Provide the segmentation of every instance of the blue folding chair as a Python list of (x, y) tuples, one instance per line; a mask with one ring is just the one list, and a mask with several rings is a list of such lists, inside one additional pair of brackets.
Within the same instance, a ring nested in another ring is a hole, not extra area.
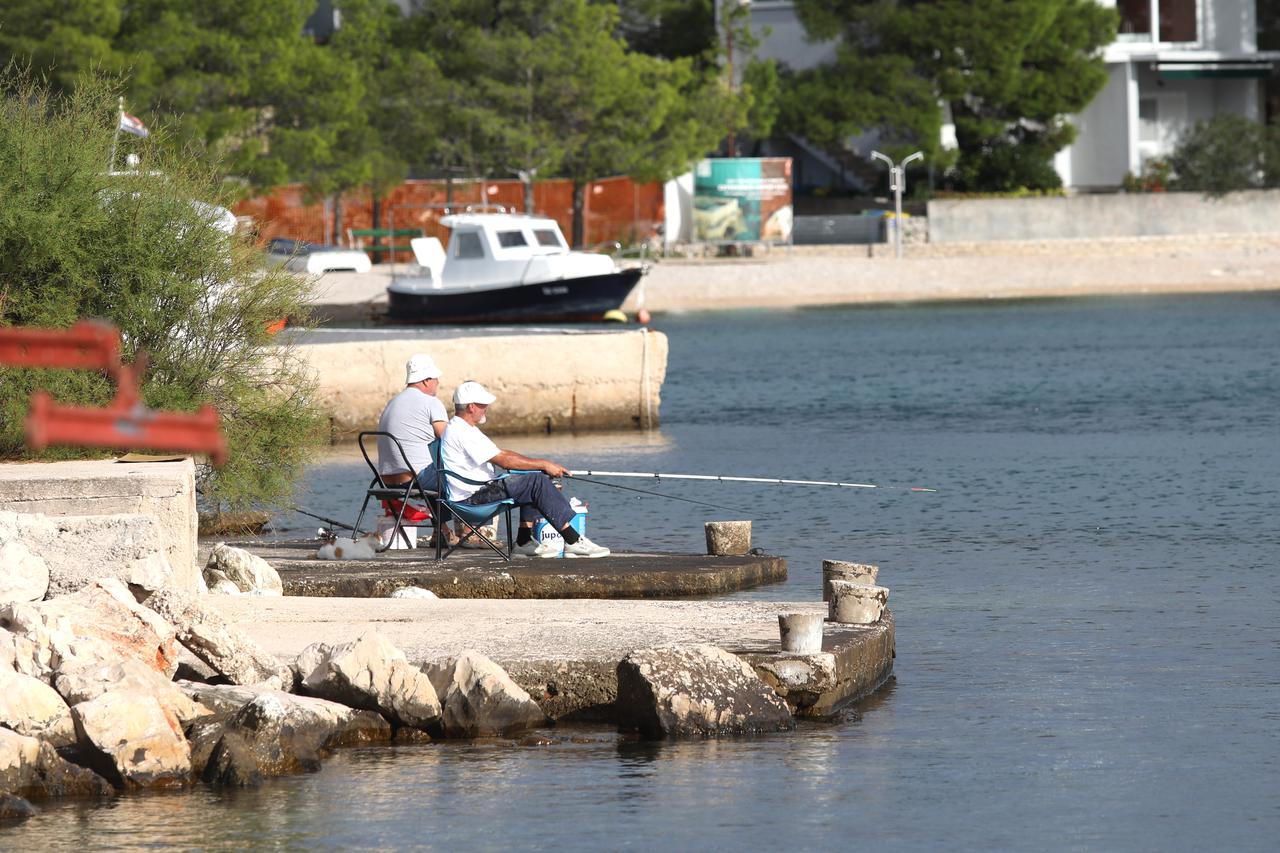
[[(365, 431), (358, 434), (358, 446), (372, 474), (372, 478), (366, 489), (364, 501), (354, 526), (353, 537), (360, 538), (360, 525), (371, 500), (399, 503), (399, 508), (395, 512), (394, 537), (375, 551), (382, 552), (390, 548), (395, 536), (402, 537), (406, 545), (410, 544), (409, 536), (404, 532), (405, 515), (412, 501), (427, 507), (435, 530), (436, 550), (436, 560), (441, 559), (442, 519), (439, 504), (440, 496), (438, 492), (423, 489), (418, 481), (418, 472), (413, 470), (403, 447), (395, 436), (388, 432)], [(412, 478), (403, 484), (388, 485), (379, 471), (366, 446), (366, 439), (388, 437), (399, 455), (403, 469), (412, 472)], [(438, 441), (433, 443), (433, 449), (439, 445)]]
[[(510, 561), (514, 546), (513, 535), (512, 512), (518, 505), (512, 498), (485, 504), (473, 505), (451, 498), (449, 483), (450, 479), (476, 486), (484, 486), (488, 481), (475, 481), (446, 469), (440, 452), (441, 442), (436, 441), (431, 446), (436, 470), (439, 476), (440, 489), (438, 503), (469, 529), (470, 533), (505, 560)], [(479, 533), (478, 529), (500, 513), (504, 513), (507, 545), (505, 553), (501, 548)], [(444, 559), (456, 549), (467, 534), (457, 530), (458, 537), (442, 554), (441, 538), (437, 536), (437, 559)], [(507, 473), (527, 473), (517, 471)], [(504, 474), (500, 479), (509, 475)]]

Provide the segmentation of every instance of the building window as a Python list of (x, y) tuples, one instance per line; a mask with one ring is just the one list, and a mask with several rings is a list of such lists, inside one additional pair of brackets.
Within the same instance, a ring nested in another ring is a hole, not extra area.
[(1158, 41), (1165, 43), (1195, 43), (1199, 40), (1198, 23), (1198, 0), (1117, 0), (1116, 7), (1120, 16), (1118, 41), (1152, 42), (1152, 20), (1153, 10), (1158, 22)]
[(458, 233), (455, 237), (455, 252), (454, 257), (458, 259), (476, 259), (485, 257), (482, 243), (478, 234), (473, 232)]
[(1198, 41), (1197, 0), (1159, 0), (1159, 41), (1164, 42), (1179, 43), (1194, 42)]
[(1150, 22), (1151, 0), (1118, 0), (1116, 6), (1120, 16), (1119, 31), (1122, 40), (1136, 40), (1149, 41), (1151, 30)]

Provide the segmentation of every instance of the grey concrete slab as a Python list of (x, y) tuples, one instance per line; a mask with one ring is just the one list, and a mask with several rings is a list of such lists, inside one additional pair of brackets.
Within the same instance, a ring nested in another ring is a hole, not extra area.
[[(502, 665), (554, 718), (610, 719), (616, 692), (616, 663), (635, 649), (675, 644), (710, 643), (746, 657), (769, 682), (772, 676), (761, 667), (779, 657), (777, 614), (784, 612), (826, 613), (823, 602), (543, 600), (444, 599), (440, 600), (348, 598), (210, 596), (204, 600), (271, 653), (287, 663), (312, 642), (340, 643), (352, 640), (368, 629), (378, 629), (419, 667), (445, 660), (466, 649), (476, 649)], [(822, 653), (830, 658), (808, 682), (793, 677), (786, 688), (788, 700), (800, 715), (824, 715), (849, 700), (874, 692), (893, 671), (894, 623), (887, 611), (881, 622), (868, 626), (827, 625)]]
[(660, 553), (617, 553), (599, 559), (515, 559), (507, 563), (490, 551), (460, 550), (437, 564), (431, 548), (385, 552), (373, 561), (324, 561), (313, 559), (319, 542), (247, 542), (232, 543), (267, 560), (279, 573), (287, 595), (338, 597), (386, 597), (399, 588), (414, 586), (429, 589), (442, 598), (670, 598), (720, 594), (786, 580), (787, 568), (784, 559), (770, 556), (731, 557)]

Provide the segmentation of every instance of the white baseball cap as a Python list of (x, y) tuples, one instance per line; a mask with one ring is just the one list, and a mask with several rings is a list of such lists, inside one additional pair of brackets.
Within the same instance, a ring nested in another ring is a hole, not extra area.
[(473, 403), (487, 405), (495, 401), (496, 397), (475, 380), (466, 380), (458, 386), (453, 395), (453, 401), (456, 406), (468, 405)]
[(410, 385), (427, 379), (440, 378), (443, 374), (431, 357), (425, 354), (415, 354), (406, 362), (406, 385)]

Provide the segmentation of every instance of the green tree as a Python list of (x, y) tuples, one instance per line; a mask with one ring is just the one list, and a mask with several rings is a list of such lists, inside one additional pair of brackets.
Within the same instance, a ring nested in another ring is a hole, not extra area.
[[(937, 116), (941, 103), (950, 106), (960, 150), (951, 179), (963, 190), (1008, 190), (1021, 186), (1047, 188), (1061, 184), (1050, 164), (1053, 154), (1071, 141), (1075, 132), (1064, 117), (1083, 108), (1106, 82), (1099, 49), (1113, 39), (1116, 28), (1115, 12), (1090, 0), (1017, 0), (996, 4), (972, 0), (905, 0), (896, 4), (865, 0), (797, 0), (798, 11), (810, 37), (840, 39), (840, 57), (834, 65), (796, 78), (811, 91), (814, 86), (867, 89), (873, 96), (843, 98), (848, 109), (831, 123), (856, 128), (886, 127), (891, 141), (925, 150), (932, 160), (938, 160)], [(881, 121), (880, 111), (889, 113), (890, 122)], [(857, 70), (864, 76), (848, 76), (844, 71)]]
[[(145, 350), (150, 362), (142, 389), (143, 401), (152, 408), (191, 411), (208, 401), (220, 411), (231, 452), (227, 467), (203, 475), (206, 497), (227, 507), (286, 500), (310, 447), (326, 436), (311, 400), (311, 382), (287, 344), (274, 344), (266, 329), (283, 316), (306, 321), (306, 283), (280, 270), (261, 271), (258, 251), (215, 227), (207, 202), (218, 202), (220, 184), (211, 168), (164, 145), (164, 128), (156, 128), (152, 138), (128, 143), (142, 154), (144, 167), (130, 174), (108, 174), (105, 167), (116, 130), (116, 87), (92, 78), (59, 98), (10, 68), (0, 83), (0, 325), (68, 326), (78, 318), (103, 317), (121, 329), (127, 359)], [(115, 392), (102, 376), (84, 371), (0, 369), (0, 458), (22, 455), (22, 424), (31, 390), (44, 387), (62, 403), (103, 406)]]
[(634, 52), (618, 36), (618, 14), (615, 7), (578, 0), (516, 0), (508, 3), (443, 0), (431, 5), (429, 21), (419, 17), (422, 34), (449, 85), (444, 96), (452, 100), (437, 110), (444, 125), (445, 149), (467, 157), (472, 165), (502, 173), (537, 170), (539, 177), (562, 176), (574, 181), (573, 244), (581, 246), (584, 229), (584, 190), (588, 182), (608, 175), (629, 174), (643, 180), (663, 179), (688, 168), (691, 162), (711, 149), (742, 112), (741, 101), (730, 96), (714, 69), (700, 70), (691, 59), (669, 60)]
[(0, 8), (0, 68), (9, 67), (11, 63), (30, 67), (39, 74), (47, 77), (51, 88), (56, 92), (70, 89), (81, 74), (95, 70), (107, 73), (123, 73), (131, 63), (128, 55), (118, 50), (115, 40), (125, 13), (125, 0), (81, 0), (75, 3), (55, 2), (51, 0), (7, 0)]

